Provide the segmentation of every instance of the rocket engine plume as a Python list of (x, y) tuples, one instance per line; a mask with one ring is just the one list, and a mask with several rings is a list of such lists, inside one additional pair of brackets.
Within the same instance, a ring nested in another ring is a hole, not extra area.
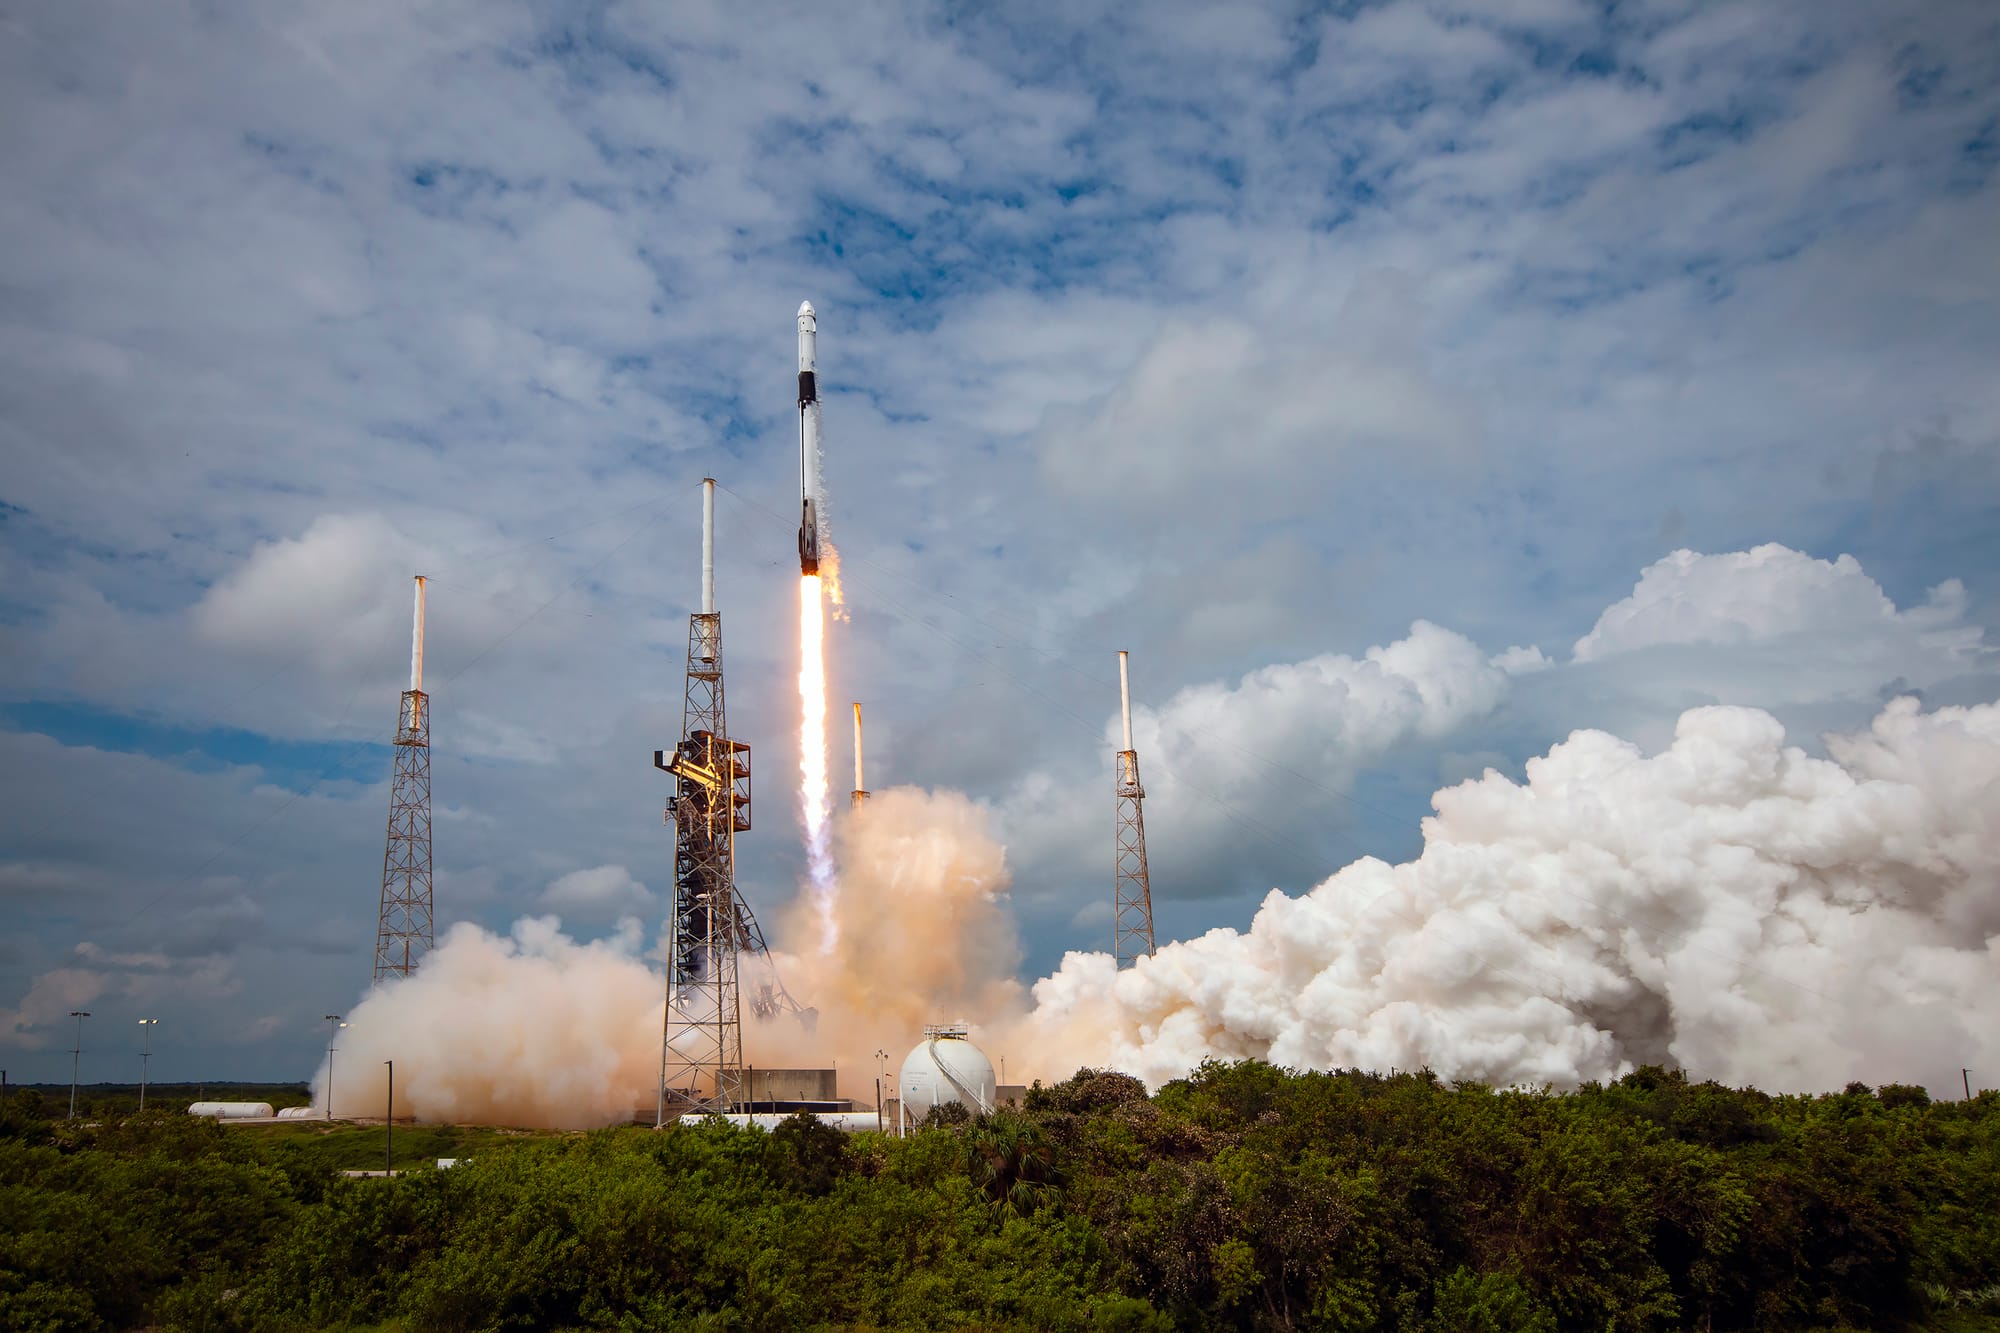
[(830, 953), (837, 943), (836, 890), (830, 844), (830, 808), (827, 764), (826, 697), (824, 649), (824, 603), (819, 575), (802, 575), (800, 582), (800, 666), (798, 681), (801, 706), (800, 755), (802, 814), (806, 837), (808, 888), (819, 923), (819, 953)]

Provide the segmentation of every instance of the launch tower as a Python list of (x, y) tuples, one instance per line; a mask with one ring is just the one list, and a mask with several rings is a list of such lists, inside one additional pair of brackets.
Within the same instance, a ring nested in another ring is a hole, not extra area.
[(1119, 660), (1124, 748), (1118, 753), (1115, 783), (1117, 806), (1115, 842), (1115, 962), (1120, 968), (1155, 951), (1143, 815), (1143, 792), (1131, 732), (1127, 652), (1119, 651)]
[[(656, 1126), (692, 1112), (728, 1112), (742, 1099), (745, 1088), (741, 1022), (740, 961), (744, 953), (768, 958), (761, 931), (735, 890), (734, 838), (751, 829), (750, 746), (730, 738), (726, 721), (720, 618), (714, 603), (714, 480), (703, 480), (702, 610), (690, 617), (682, 738), (674, 752), (655, 751), (655, 765), (676, 779), (664, 816), (675, 832), (675, 889)], [(753, 1000), (753, 1009), (762, 1013), (767, 986)]]
[(373, 972), (374, 982), (411, 973), (433, 945), (433, 877), (430, 799), (430, 761), (428, 700), (422, 688), (425, 605), (425, 577), (416, 575), (410, 688), (402, 694), (398, 726), (393, 744), (394, 764)]

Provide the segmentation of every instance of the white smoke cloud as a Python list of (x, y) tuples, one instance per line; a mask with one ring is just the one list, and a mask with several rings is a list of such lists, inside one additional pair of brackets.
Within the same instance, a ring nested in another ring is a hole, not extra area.
[[(665, 976), (643, 958), (639, 922), (627, 916), (609, 940), (578, 943), (554, 917), (530, 917), (503, 939), (466, 922), (453, 927), (414, 975), (376, 989), (351, 1011), (334, 1058), (334, 1111), (341, 1115), (379, 1115), (386, 1102), (387, 1060), (396, 1061), (396, 1113), (425, 1120), (571, 1128), (601, 1127), (653, 1109), (658, 1081)], [(831, 953), (818, 952), (818, 910), (803, 898), (787, 913), (773, 941), (782, 984), (819, 1014), (811, 1031), (786, 1014), (757, 1022), (746, 1003), (766, 974), (754, 961), (743, 963), (745, 1058), (753, 1067), (836, 1067), (849, 1095), (872, 1096), (873, 1052), (886, 1048), (898, 1062), (927, 1023), (1020, 1013), (1027, 997), (1015, 974), (1020, 955), (1005, 904), (1008, 879), (1004, 849), (991, 833), (989, 812), (961, 794), (901, 788), (878, 792), (865, 807), (836, 817), (841, 876), (838, 943)], [(635, 886), (628, 872), (617, 866), (575, 872), (552, 884), (550, 894), (601, 907)], [(317, 1105), (326, 1105), (326, 1068), (315, 1083)]]
[[(1444, 1075), (1521, 1085), (1612, 1077), (1642, 1062), (1674, 1062), (1698, 1075), (1778, 1090), (1834, 1087), (1852, 1078), (1950, 1086), (1952, 1070), (2000, 1060), (2000, 829), (2000, 704), (1925, 712), (1904, 698), (1858, 734), (1828, 738), (1829, 759), (1789, 746), (1777, 720), (1756, 709), (1705, 706), (1682, 715), (1671, 747), (1652, 756), (1605, 732), (1581, 731), (1530, 764), (1520, 784), (1493, 773), (1437, 793), (1421, 856), (1399, 866), (1364, 858), (1297, 898), (1273, 890), (1247, 931), (1217, 929), (1117, 973), (1106, 954), (1072, 954), (1026, 998), (1012, 972), (1019, 958), (1005, 903), (1009, 872), (985, 810), (957, 793), (890, 790), (841, 820), (841, 945), (833, 955), (779, 953), (787, 986), (821, 1013), (816, 1034), (783, 1020), (745, 1025), (751, 1064), (841, 1068), (846, 1093), (864, 1095), (875, 1050), (897, 1059), (927, 1021), (966, 1019), (1028, 1077), (1062, 1078), (1084, 1063), (1129, 1069), (1157, 1085), (1208, 1058), (1257, 1058), (1295, 1067), (1432, 1068)], [(612, 1123), (652, 1104), (664, 978), (644, 961), (635, 920), (606, 942), (576, 943), (550, 918), (530, 918), (503, 939), (461, 924), (413, 977), (376, 990), (354, 1010), (336, 1062), (336, 1111), (367, 1115), (383, 1104), (384, 1060), (397, 1060), (397, 1112), (425, 1119), (575, 1127)], [(811, 910), (797, 906), (787, 934), (812, 939)]]
[(1445, 1076), (1530, 1084), (1612, 1077), (1640, 1062), (1672, 1061), (1699, 1075), (1775, 1089), (1828, 1088), (1854, 1078), (1954, 1085), (1956, 1068), (2000, 1057), (2000, 835), (1989, 815), (2000, 801), (2000, 704), (1923, 713), (1907, 698), (1887, 707), (1864, 734), (1829, 739), (1830, 760), (1788, 746), (1777, 720), (1752, 708), (1704, 707), (1682, 715), (1671, 748), (1652, 756), (1604, 732), (1579, 732), (1529, 764), (1523, 784), (1495, 774), (1437, 793), (1421, 856), (1401, 866), (1358, 860), (1300, 898), (1273, 891), (1246, 933), (1224, 929), (1173, 945), (1121, 975), (1104, 954), (1074, 954), (1034, 988), (1036, 1007), (1021, 1039), (1041, 1042), (1049, 1074), (1078, 1063), (1113, 1064), (1159, 1084), (1206, 1058), (1259, 1058), (1294, 1067), (1433, 1068)]
[[(395, 1061), (395, 1114), (430, 1122), (463, 1122), (582, 1129), (619, 1122), (654, 1101), (665, 990), (660, 975), (641, 960), (638, 924), (628, 920), (610, 940), (580, 943), (564, 935), (556, 917), (530, 917), (517, 922), (506, 939), (464, 922), (452, 928), (416, 973), (373, 990), (349, 1013), (332, 1062), (332, 1110), (344, 1116), (379, 1116), (387, 1102), (388, 1061)], [(323, 1065), (315, 1081), (315, 1104), (326, 1106), (328, 1071)]]

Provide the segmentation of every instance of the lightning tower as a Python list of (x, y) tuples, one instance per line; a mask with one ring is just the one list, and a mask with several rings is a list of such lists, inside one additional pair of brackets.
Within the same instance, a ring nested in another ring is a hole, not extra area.
[(1143, 818), (1143, 789), (1132, 739), (1128, 677), (1127, 652), (1119, 651), (1119, 661), (1124, 748), (1118, 753), (1115, 785), (1117, 802), (1115, 866), (1115, 928), (1114, 959), (1120, 968), (1154, 952), (1154, 936)]
[(408, 976), (433, 945), (433, 876), (430, 799), (430, 760), (428, 698), (422, 689), (426, 578), (416, 575), (410, 688), (402, 694), (398, 727), (393, 743), (394, 759), (373, 977), (376, 984), (391, 976)]
[(682, 738), (674, 752), (655, 751), (655, 765), (676, 779), (664, 816), (675, 831), (675, 890), (656, 1126), (692, 1112), (728, 1112), (742, 1099), (744, 1089), (739, 956), (766, 953), (760, 930), (737, 895), (734, 878), (734, 838), (750, 829), (750, 746), (730, 739), (726, 721), (720, 621), (714, 602), (714, 480), (703, 480), (702, 610), (690, 617)]

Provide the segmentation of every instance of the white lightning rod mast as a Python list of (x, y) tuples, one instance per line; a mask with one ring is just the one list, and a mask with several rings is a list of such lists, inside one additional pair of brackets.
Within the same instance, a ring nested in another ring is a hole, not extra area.
[(714, 513), (715, 479), (706, 477), (703, 481), (702, 612), (706, 615), (714, 613)]
[(865, 803), (870, 795), (864, 784), (863, 751), (862, 707), (858, 701), (852, 704), (854, 727), (854, 789), (851, 794), (851, 804), (856, 807)]
[(423, 647), (425, 621), (425, 576), (417, 575), (413, 577), (415, 583), (410, 691), (422, 691)]
[(1133, 750), (1129, 693), (1128, 667), (1127, 663), (1128, 653), (1122, 649), (1119, 653), (1122, 716), (1123, 724), (1123, 750), (1128, 752)]

